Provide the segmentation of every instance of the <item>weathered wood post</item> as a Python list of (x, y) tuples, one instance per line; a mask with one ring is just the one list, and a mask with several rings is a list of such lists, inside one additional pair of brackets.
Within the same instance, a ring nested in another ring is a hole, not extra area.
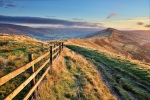
[(50, 65), (52, 65), (53, 58), (52, 57), (53, 53), (52, 50), (52, 46), (50, 46)]
[[(55, 42), (54, 44), (54, 48), (57, 46)], [(57, 51), (55, 50), (52, 52), (55, 53)]]
[(59, 42), (59, 55), (61, 51), (61, 42)]
[[(29, 62), (33, 61), (33, 54), (29, 54), (28, 57)], [(30, 69), (30, 74), (33, 74), (34, 72), (34, 65), (32, 65)], [(32, 86), (34, 86), (35, 82), (35, 78), (33, 78), (32, 83), (31, 82)]]
[(63, 41), (62, 43), (62, 50), (63, 48)]
[[(30, 75), (32, 75), (35, 71), (34, 66), (33, 64), (29, 70), (30, 70)], [(29, 62), (33, 61), (33, 54), (29, 54), (28, 56), (28, 60)], [(35, 78), (33, 78), (31, 82), (31, 86), (32, 88), (35, 84)], [(33, 98), (37, 99), (36, 98), (36, 89), (33, 93), (32, 97), (33, 95)]]

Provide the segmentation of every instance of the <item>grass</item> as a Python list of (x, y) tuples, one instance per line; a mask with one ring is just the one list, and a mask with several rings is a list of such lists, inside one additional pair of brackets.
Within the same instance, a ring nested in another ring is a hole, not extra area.
[(115, 100), (115, 97), (111, 94), (109, 90), (106, 86), (102, 81), (102, 80), (99, 76), (98, 72), (95, 69), (93, 65), (86, 60), (81, 56), (75, 53), (68, 50), (69, 49), (64, 48), (63, 53), (57, 58), (57, 62), (54, 62), (52, 67), (51, 72), (48, 76), (47, 74), (47, 80), (41, 84), (38, 91), (39, 93), (37, 100), (56, 100), (54, 99), (61, 100), (101, 100), (99, 99), (106, 100)]
[[(82, 47), (71, 45), (67, 45), (68, 48), (72, 50), (78, 52), (76, 53), (82, 54), (85, 58), (89, 60), (94, 64), (99, 67), (101, 71), (113, 85), (115, 89), (116, 88), (122, 96), (123, 97), (128, 100), (133, 100), (137, 98), (141, 100), (146, 100), (150, 99), (150, 93), (149, 89), (150, 85), (150, 76), (147, 71), (139, 69), (138, 64), (131, 63), (131, 62), (126, 60), (122, 60), (118, 58), (117, 59), (106, 55), (102, 53), (98, 53), (97, 51), (89, 50)], [(105, 65), (107, 68), (107, 69), (111, 70), (111, 75), (110, 72), (106, 70), (106, 68), (101, 65), (101, 63)]]
[[(21, 39), (21, 43), (19, 40), (22, 38), (20, 37), (18, 41), (16, 41), (12, 39), (10, 39), (11, 36), (7, 37), (9, 38), (4, 38), (5, 40), (5, 44), (3, 41), (2, 36), (0, 39), (0, 70), (0, 77), (1, 77), (15, 70), (28, 63), (28, 55), (29, 53), (33, 53), (34, 55), (34, 59), (35, 59), (40, 56), (44, 54), (49, 51), (46, 47), (44, 49), (42, 43), (40, 43), (36, 41), (28, 41), (28, 39), (25, 40), (27, 41), (22, 41)], [(13, 90), (29, 77), (29, 73), (27, 70), (26, 72), (21, 74), (15, 78), (4, 84), (5, 85), (0, 86), (0, 98), (1, 100), (5, 97)], [(27, 92), (30, 88), (31, 87), (30, 84), (20, 93), (13, 99), (15, 100), (22, 99), (23, 97)], [(45, 59), (39, 63), (35, 65), (35, 71), (41, 64), (41, 63), (45, 61)], [(42, 73), (44, 71), (41, 71), (41, 72), (37, 78), (38, 79)], [(50, 46), (48, 45), (47, 45), (48, 47)]]

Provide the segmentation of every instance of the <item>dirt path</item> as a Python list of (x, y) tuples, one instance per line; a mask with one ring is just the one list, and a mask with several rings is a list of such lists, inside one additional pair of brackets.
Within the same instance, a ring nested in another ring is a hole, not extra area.
[[(125, 99), (124, 99), (118, 91), (118, 90), (115, 89), (112, 82), (108, 80), (106, 76), (103, 74), (102, 73), (100, 69), (101, 68), (99, 68), (96, 66), (95, 66), (97, 70), (98, 70), (101, 77), (102, 77), (103, 81), (107, 86), (109, 88), (111, 93), (118, 99), (116, 100), (127, 100)], [(105, 65), (101, 63), (98, 63), (110, 74), (108, 75), (112, 77), (112, 74), (113, 70), (109, 68)]]
[(96, 70), (97, 69), (99, 73), (100, 78), (101, 76), (102, 78), (102, 79), (105, 84), (109, 89), (112, 94), (119, 100), (148, 100), (150, 99), (149, 92), (150, 94), (149, 82), (148, 78), (149, 78), (148, 74), (144, 71), (140, 69), (136, 68), (139, 66), (135, 64), (130, 62), (131, 61), (126, 62), (119, 59), (119, 60), (115, 58), (109, 56), (109, 57), (101, 53), (98, 53), (95, 51), (90, 50), (82, 47), (70, 45), (67, 46), (67, 47), (81, 55), (88, 61), (94, 64)]

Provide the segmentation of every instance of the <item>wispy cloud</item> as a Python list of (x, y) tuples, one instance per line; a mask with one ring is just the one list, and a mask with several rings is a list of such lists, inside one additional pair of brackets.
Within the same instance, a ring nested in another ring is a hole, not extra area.
[(4, 6), (4, 0), (0, 0), (0, 7)]
[(107, 25), (107, 27), (111, 27), (119, 29), (125, 29), (140, 30), (147, 30), (148, 28), (143, 25), (149, 25), (150, 18), (148, 17), (137, 17), (135, 18), (124, 19), (116, 20), (108, 20), (100, 21), (100, 23), (104, 24), (102, 25), (106, 27)]
[(150, 28), (150, 25), (145, 25), (145, 27)]
[(137, 25), (143, 25), (145, 23), (141, 22), (137, 22)]
[(13, 8), (17, 7), (13, 2), (13, 0), (0, 0), (0, 7), (9, 8)]
[(16, 5), (12, 4), (7, 4), (5, 8), (11, 8), (18, 7)]
[(51, 18), (55, 18), (57, 16), (52, 16), (46, 15), (45, 17)]
[(108, 20), (110, 21), (106, 20), (100, 22), (137, 22), (137, 21), (141, 22), (147, 20), (147, 21), (150, 20), (150, 18), (146, 17), (139, 17), (135, 18), (126, 19), (116, 20)]
[(53, 25), (57, 25), (72, 26), (79, 26), (90, 27), (94, 27), (92, 28), (97, 27), (99, 27), (99, 23), (91, 23), (87, 22), (75, 21), (64, 20), (58, 19), (47, 18), (33, 17), (23, 17), (9, 16), (0, 15), (0, 22), (3, 23), (7, 23), (22, 24), (43, 24), (47, 25), (47, 24), (51, 25), (49, 24)]
[(83, 19), (77, 18), (72, 18), (72, 20), (79, 21), (83, 21)]
[(115, 13), (111, 13), (107, 16), (107, 20), (108, 19), (112, 17), (113, 17), (118, 15)]

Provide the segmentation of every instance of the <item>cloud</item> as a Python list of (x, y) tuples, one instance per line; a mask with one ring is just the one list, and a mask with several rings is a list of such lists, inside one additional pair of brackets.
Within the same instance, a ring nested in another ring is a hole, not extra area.
[(150, 28), (150, 25), (145, 25), (145, 27)]
[(4, 0), (0, 0), (0, 7), (3, 7), (4, 5)]
[[(133, 18), (124, 19), (116, 20), (106, 20), (108, 19), (100, 21), (101, 24), (102, 22), (103, 26), (107, 27), (111, 27), (119, 29), (123, 30), (121, 29), (125, 29), (140, 30), (146, 30), (149, 28), (145, 27), (145, 25), (149, 25), (149, 22), (150, 18), (148, 17), (137, 17)], [(144, 24), (142, 25), (137, 25), (138, 22), (142, 22)]]
[(111, 13), (107, 16), (107, 20), (108, 19), (117, 15), (116, 13)]
[(99, 23), (95, 23), (83, 22), (77, 21), (79, 22), (75, 21), (77, 22), (72, 21), (57, 19), (48, 18), (34, 17), (22, 17), (12, 16), (8, 16), (0, 15), (0, 22), (2, 23), (6, 23), (21, 24), (43, 24), (47, 25), (45, 24), (57, 25), (72, 26), (78, 26), (93, 27), (99, 27)]
[(137, 22), (137, 25), (143, 25), (145, 23), (141, 22)]
[(83, 19), (76, 18), (72, 18), (72, 20), (81, 21), (83, 21)]
[(13, 8), (17, 7), (14, 3), (13, 5), (13, 0), (0, 0), (0, 7), (9, 8)]
[(11, 8), (18, 7), (16, 5), (12, 4), (8, 4), (4, 7), (7, 8)]
[(149, 17), (139, 17), (135, 18), (126, 19), (116, 20), (108, 20), (110, 21), (106, 20), (100, 22), (138, 22), (136, 21), (140, 22), (149, 21), (150, 19)]
[(44, 17), (55, 18), (57, 16), (47, 16), (47, 15)]

